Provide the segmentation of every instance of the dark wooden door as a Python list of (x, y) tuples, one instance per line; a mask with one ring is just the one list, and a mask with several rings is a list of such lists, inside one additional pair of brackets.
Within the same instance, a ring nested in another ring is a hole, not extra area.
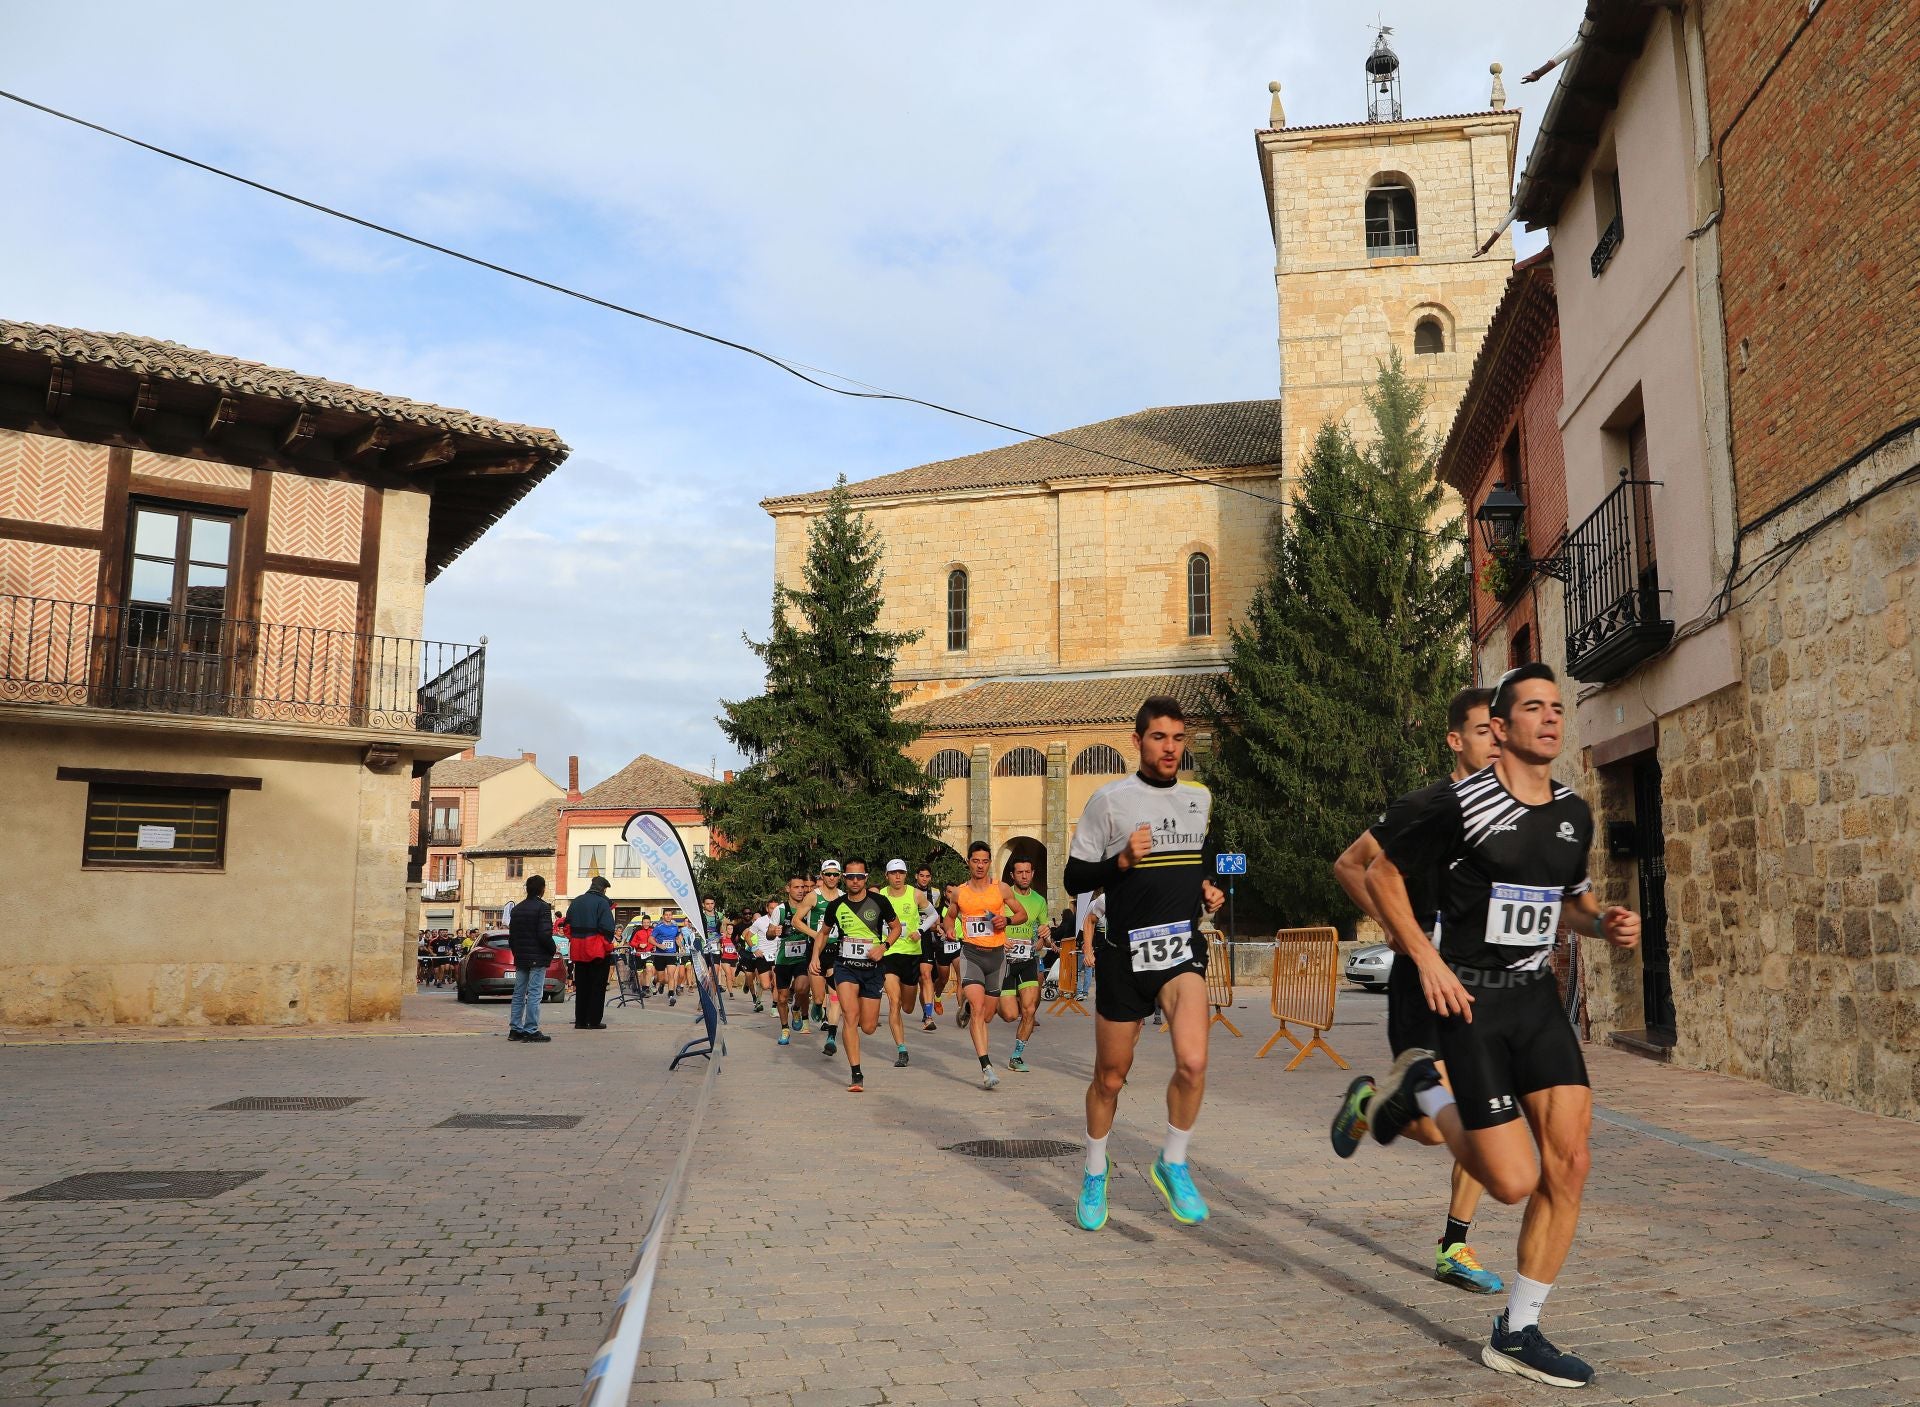
[(1654, 1044), (1671, 1046), (1675, 1041), (1676, 1021), (1669, 957), (1665, 847), (1660, 768), (1657, 759), (1649, 754), (1637, 762), (1634, 769), (1635, 817), (1642, 920), (1643, 1009), (1647, 1039)]

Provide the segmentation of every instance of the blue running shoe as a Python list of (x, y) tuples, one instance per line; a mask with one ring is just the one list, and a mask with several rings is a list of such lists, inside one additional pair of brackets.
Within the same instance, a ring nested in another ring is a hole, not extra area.
[(1501, 1277), (1481, 1266), (1471, 1248), (1462, 1242), (1437, 1248), (1435, 1279), (1476, 1293), (1497, 1294), (1505, 1288)]
[(1166, 1202), (1169, 1210), (1176, 1220), (1185, 1225), (1198, 1225), (1209, 1217), (1209, 1208), (1196, 1190), (1186, 1164), (1170, 1165), (1162, 1157), (1157, 1159), (1150, 1172), (1150, 1180)]
[(779, 1036), (777, 1042), (778, 1046), (788, 1046), (790, 1043), (790, 1036), (788, 1032), (783, 1030)]
[(1441, 1084), (1433, 1050), (1410, 1048), (1400, 1055), (1368, 1104), (1367, 1113), (1369, 1131), (1376, 1142), (1386, 1146), (1396, 1140), (1409, 1124), (1422, 1117), (1417, 1101), (1417, 1093)]
[(1095, 1174), (1083, 1171), (1083, 1181), (1077, 1207), (1077, 1223), (1083, 1230), (1096, 1231), (1104, 1227), (1108, 1219), (1108, 1198), (1107, 1193), (1108, 1177), (1106, 1173)]
[(1330, 1137), (1335, 1154), (1344, 1159), (1353, 1155), (1367, 1130), (1366, 1108), (1375, 1091), (1375, 1084), (1372, 1076), (1358, 1076), (1350, 1083), (1332, 1123)]
[(1590, 1385), (1594, 1375), (1592, 1367), (1574, 1355), (1563, 1353), (1547, 1340), (1535, 1324), (1516, 1332), (1507, 1332), (1507, 1316), (1503, 1313), (1495, 1320), (1489, 1344), (1482, 1351), (1482, 1362), (1493, 1369), (1557, 1387), (1578, 1388)]

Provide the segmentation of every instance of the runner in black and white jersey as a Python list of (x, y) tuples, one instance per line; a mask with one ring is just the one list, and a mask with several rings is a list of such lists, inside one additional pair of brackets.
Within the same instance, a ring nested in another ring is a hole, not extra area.
[(924, 1031), (936, 1030), (934, 1016), (944, 1011), (939, 995), (948, 978), (957, 949), (952, 953), (947, 952), (944, 926), (941, 917), (942, 892), (933, 885), (931, 867), (922, 863), (915, 872), (913, 884), (922, 899), (923, 913), (921, 925), (921, 957), (919, 987)]
[[(1527, 1202), (1507, 1312), (1497, 1318), (1482, 1360), (1490, 1367), (1556, 1386), (1581, 1387), (1592, 1380), (1592, 1367), (1548, 1343), (1538, 1327), (1540, 1311), (1572, 1245), (1586, 1175), (1592, 1101), (1583, 1056), (1561, 1004), (1548, 959), (1561, 926), (1631, 949), (1639, 941), (1640, 917), (1621, 906), (1599, 907), (1587, 875), (1594, 824), (1586, 802), (1550, 777), (1550, 764), (1560, 754), (1564, 708), (1552, 670), (1532, 663), (1503, 675), (1489, 709), (1502, 756), (1491, 766), (1437, 792), (1390, 836), (1366, 873), (1369, 893), (1399, 950), (1415, 957), (1453, 1088), (1442, 1085), (1431, 1050), (1406, 1050), (1371, 1100), (1351, 1114), (1347, 1135), (1362, 1120), (1379, 1143), (1391, 1142), (1422, 1114), (1434, 1121), (1457, 1160), (1503, 1203)], [(1409, 899), (1406, 876), (1441, 870), (1439, 949), (1425, 940)]]
[(1107, 1222), (1107, 1143), (1142, 1023), (1158, 1006), (1170, 1025), (1176, 1070), (1167, 1090), (1168, 1123), (1165, 1142), (1149, 1176), (1177, 1221), (1190, 1225), (1205, 1221), (1209, 1212), (1187, 1169), (1187, 1149), (1204, 1093), (1210, 1021), (1205, 980), (1207, 946), (1198, 919), (1222, 906), (1225, 896), (1207, 877), (1216, 847), (1210, 830), (1211, 795), (1203, 785), (1178, 777), (1187, 736), (1181, 703), (1168, 696), (1147, 697), (1136, 715), (1134, 739), (1141, 758), (1138, 772), (1099, 788), (1076, 825), (1063, 884), (1073, 894), (1105, 888), (1108, 940), (1096, 946), (1096, 1046), (1094, 1074), (1086, 1095), (1088, 1150), (1076, 1219), (1084, 1229), (1097, 1230)]
[[(1439, 791), (1485, 767), (1498, 752), (1489, 717), (1491, 689), (1464, 688), (1449, 702), (1447, 744), (1455, 759), (1451, 777), (1395, 800), (1373, 826), (1362, 832), (1333, 865), (1335, 877), (1355, 904), (1375, 922), (1381, 921), (1366, 887), (1365, 870), (1408, 816), (1424, 812)], [(1505, 1287), (1499, 1276), (1481, 1266), (1467, 1239), (1483, 1189), (1457, 1161), (1453, 1166), (1447, 1218), (1435, 1252), (1435, 1278), (1478, 1293), (1496, 1294)], [(1415, 957), (1397, 953), (1389, 972), (1387, 1034), (1394, 1058), (1411, 1048), (1436, 1048), (1438, 1041), (1436, 1018), (1421, 989)], [(1441, 878), (1437, 871), (1405, 876), (1413, 910), (1422, 927), (1431, 929), (1437, 916)], [(1437, 1128), (1423, 1116), (1408, 1127), (1406, 1135), (1429, 1147), (1445, 1142)], [(1348, 1090), (1348, 1103), (1363, 1106), (1375, 1087), (1371, 1075), (1355, 1077)], [(1335, 1139), (1336, 1153), (1347, 1158), (1357, 1149), (1357, 1139)]]

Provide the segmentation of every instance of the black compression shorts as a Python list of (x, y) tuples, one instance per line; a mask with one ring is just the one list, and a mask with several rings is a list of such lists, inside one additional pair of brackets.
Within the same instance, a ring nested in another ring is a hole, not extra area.
[(1463, 1126), (1470, 1129), (1492, 1128), (1521, 1117), (1519, 1097), (1558, 1086), (1588, 1086), (1590, 1082), (1578, 1039), (1562, 1007), (1557, 981), (1549, 968), (1525, 973), (1454, 968), (1474, 1000), (1471, 1023), (1459, 1017), (1435, 1017), (1438, 1055), (1444, 1060)]
[(1391, 1053), (1396, 1056), (1411, 1048), (1438, 1049), (1436, 1018), (1426, 999), (1414, 960), (1396, 952), (1387, 985), (1387, 1032)]

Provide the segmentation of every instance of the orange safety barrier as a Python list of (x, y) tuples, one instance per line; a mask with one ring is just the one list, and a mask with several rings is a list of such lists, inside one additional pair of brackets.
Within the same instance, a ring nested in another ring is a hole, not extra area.
[(1231, 962), (1226, 944), (1216, 932), (1209, 943), (1209, 959), (1206, 977), (1209, 1004), (1212, 1010), (1211, 1023), (1223, 1024), (1237, 1039), (1243, 1035), (1225, 1013), (1232, 1006), (1234, 997), (1231, 974)]
[[(1338, 933), (1331, 927), (1283, 929), (1276, 933), (1270, 999), (1271, 1014), (1282, 1024), (1256, 1056), (1262, 1059), (1283, 1036), (1291, 1042), (1298, 1052), (1286, 1068), (1289, 1072), (1299, 1067), (1316, 1048), (1325, 1052), (1341, 1070), (1350, 1067), (1322, 1037), (1332, 1024), (1339, 976)], [(1289, 1028), (1289, 1022), (1304, 1026), (1314, 1033), (1311, 1041), (1303, 1042)]]
[(1059, 955), (1058, 998), (1049, 1006), (1047, 1014), (1051, 1016), (1073, 1012), (1084, 1016), (1089, 1014), (1076, 996), (1078, 977), (1080, 946), (1077, 940), (1062, 944)]

